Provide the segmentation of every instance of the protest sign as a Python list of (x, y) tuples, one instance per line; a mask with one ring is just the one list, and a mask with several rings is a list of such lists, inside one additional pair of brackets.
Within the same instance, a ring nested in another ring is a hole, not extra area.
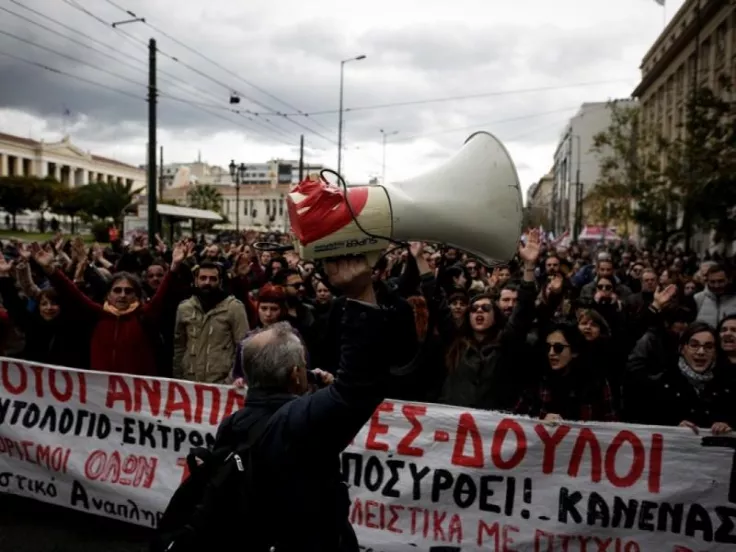
[[(475, 550), (555, 552), (727, 551), (736, 544), (736, 438), (694, 435), (690, 430), (611, 424), (563, 424), (556, 426), (493, 412), (471, 411), (446, 406), (385, 401), (342, 456), (343, 472), (351, 486), (350, 518), (364, 549), (377, 551), (468, 551)], [(220, 420), (243, 405), (243, 395), (231, 388), (170, 380), (81, 371), (0, 359), (0, 490), (154, 528), (176, 486), (187, 476), (184, 459), (190, 447), (212, 443)]]

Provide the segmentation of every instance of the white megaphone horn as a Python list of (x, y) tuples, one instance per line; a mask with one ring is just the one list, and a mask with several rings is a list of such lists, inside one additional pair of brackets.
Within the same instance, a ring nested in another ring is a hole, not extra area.
[(327, 184), (321, 179), (306, 180), (289, 193), (287, 201), (295, 248), (303, 259), (317, 259), (382, 251), (392, 242), (422, 241), (440, 243), (466, 251), (489, 264), (508, 261), (515, 255), (522, 228), (522, 198), (518, 176), (512, 159), (502, 143), (489, 132), (476, 132), (467, 139), (462, 149), (445, 164), (422, 175), (397, 184), (348, 187), (344, 190)]

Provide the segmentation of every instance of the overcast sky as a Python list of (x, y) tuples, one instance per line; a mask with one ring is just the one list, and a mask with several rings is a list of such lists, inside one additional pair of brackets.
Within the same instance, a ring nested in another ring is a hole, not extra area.
[[(387, 138), (387, 181), (415, 176), (450, 157), (473, 130), (489, 130), (505, 142), (515, 160), (524, 189), (543, 176), (550, 167), (559, 134), (581, 103), (629, 96), (638, 81), (641, 58), (683, 0), (667, 0), (666, 12), (653, 0), (312, 0), (308, 2), (293, 0), (113, 0), (159, 30), (140, 23), (122, 26), (125, 35), (110, 28), (109, 23), (131, 18), (107, 0), (0, 0), (0, 52), (26, 61), (0, 55), (0, 132), (53, 141), (67, 131), (73, 142), (91, 151), (135, 164), (145, 163), (147, 55), (145, 43), (151, 36), (158, 40), (160, 76), (159, 143), (164, 146), (166, 162), (187, 162), (198, 158), (225, 166), (233, 159), (247, 163), (298, 156), (299, 135), (304, 133), (308, 160), (336, 167), (340, 61), (360, 55), (368, 57), (345, 65), (345, 108), (343, 170), (351, 182), (363, 182), (382, 173), (382, 130), (398, 133)], [(230, 112), (230, 93), (241, 95), (240, 114)], [(78, 79), (45, 70), (28, 61), (73, 75)], [(190, 51), (158, 31), (188, 45)], [(42, 49), (18, 38), (46, 47)]]

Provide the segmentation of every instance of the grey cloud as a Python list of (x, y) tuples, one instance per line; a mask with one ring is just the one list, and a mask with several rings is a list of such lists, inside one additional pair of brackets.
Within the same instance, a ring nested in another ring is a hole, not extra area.
[[(345, 106), (352, 107), (531, 86), (514, 75), (520, 68), (544, 86), (552, 76), (566, 82), (588, 72), (582, 80), (599, 80), (600, 65), (621, 55), (608, 38), (617, 30), (571, 31), (540, 30), (538, 38), (527, 29), (493, 27), (480, 31), (443, 23), (431, 28), (417, 24), (390, 31), (379, 29), (351, 36), (339, 24), (325, 19), (283, 25), (289, 9), (279, 14), (281, 26), (273, 26), (271, 18), (228, 12), (232, 3), (210, 0), (211, 8), (192, 12), (178, 3), (126, 0), (122, 4), (234, 72), (225, 72), (159, 35), (160, 49), (223, 83), (223, 87), (163, 56), (159, 56), (161, 97), (159, 113), (160, 126), (202, 139), (214, 131), (252, 128), (250, 137), (269, 144), (277, 136), (297, 145), (300, 133), (313, 148), (333, 147), (337, 132), (337, 113), (291, 118), (328, 138), (324, 140), (279, 116), (258, 116), (259, 125), (227, 111), (229, 93), (236, 90), (260, 102), (261, 107), (243, 98), (240, 108), (256, 111), (293, 110), (238, 80), (235, 72), (293, 106), (308, 112), (337, 109), (340, 59), (365, 52), (369, 58), (352, 66), (346, 77)], [(145, 136), (146, 108), (144, 102), (0, 57), (0, 106), (31, 112), (47, 119), (57, 117), (63, 108), (88, 115), (88, 123), (79, 130), (84, 140), (106, 142)], [(346, 112), (345, 141), (350, 144), (380, 141), (379, 128), (401, 131), (402, 136), (420, 135), (440, 129), (467, 126), (564, 107), (583, 102), (588, 91), (572, 90), (553, 94), (507, 95), (463, 101)], [(59, 1), (59, 8), (49, 15), (115, 47), (126, 60), (141, 68), (142, 72), (124, 66), (27, 23), (7, 19), (1, 27), (119, 74), (137, 85), (1, 37), (0, 51), (7, 51), (144, 98), (146, 51)], [(437, 158), (457, 149), (467, 131), (431, 135), (438, 147), (428, 155)], [(555, 119), (521, 120), (499, 125), (499, 134), (513, 136)], [(83, 1), (84, 5), (108, 22), (126, 17), (102, 2)], [(124, 30), (144, 41), (152, 31), (136, 23)], [(166, 93), (209, 105), (202, 109), (167, 99)], [(45, 0), (37, 0), (29, 5), (44, 12)], [(170, 75), (189, 83), (190, 87), (171, 82)], [(9, 8), (37, 20), (11, 3)], [(529, 136), (532, 143), (547, 133)]]

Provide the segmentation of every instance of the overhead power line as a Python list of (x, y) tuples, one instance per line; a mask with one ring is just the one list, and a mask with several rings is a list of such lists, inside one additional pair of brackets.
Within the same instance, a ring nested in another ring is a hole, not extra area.
[(580, 108), (579, 104), (574, 106), (543, 112), (535, 113), (519, 116), (480, 123), (476, 123), (461, 127), (456, 127), (437, 130), (405, 137), (396, 138), (386, 142), (393, 143), (411, 141), (421, 138), (466, 130), (477, 130), (486, 127), (490, 127), (493, 125), (531, 119), (548, 115), (571, 111)]
[[(112, 49), (117, 55), (109, 54), (96, 47), (69, 36), (30, 18), (2, 7), (0, 9), (10, 14), (53, 34), (129, 67), (146, 75), (148, 71), (143, 66), (147, 65), (145, 60), (129, 56), (125, 59), (120, 59), (122, 54), (115, 48), (40, 12), (17, 2), (17, 0), (9, 0), (14, 4), (50, 22), (68, 30), (96, 44)], [(165, 76), (160, 79), (187, 93), (195, 93), (210, 101), (217, 100), (213, 93), (203, 90), (164, 71), (159, 69), (159, 73)], [(270, 127), (263, 122), (252, 117), (241, 113), (235, 110), (230, 110), (237, 115), (271, 132), (277, 131), (281, 135), (290, 138), (289, 134), (277, 127)], [(210, 112), (204, 109), (208, 104), (193, 102), (189, 103), (202, 111)], [(167, 93), (159, 93), (164, 97), (168, 97)], [(131, 61), (137, 61), (141, 66), (137, 65)], [(178, 99), (173, 96), (174, 101)]]
[(132, 98), (145, 101), (146, 99), (142, 96), (138, 96), (118, 88), (106, 85), (99, 82), (84, 78), (44, 64), (15, 55), (4, 51), (0, 51), (0, 55), (4, 56), (11, 59), (34, 66), (38, 68), (46, 70), (56, 74), (72, 78), (78, 81), (95, 86)]
[[(232, 75), (242, 82), (266, 96), (294, 111), (299, 115), (307, 115), (303, 111), (259, 86), (237, 74), (233, 73), (218, 62), (209, 57), (154, 25), (146, 19), (143, 23), (163, 36), (216, 67), (225, 72)], [(104, 0), (109, 4), (121, 11), (136, 18), (134, 13), (121, 6), (112, 0)], [(322, 127), (326, 130), (331, 130), (326, 127)], [(276, 111), (271, 114), (277, 114)]]
[[(66, 4), (76, 10), (92, 18), (107, 29), (113, 28), (118, 34), (134, 44), (138, 45), (147, 52), (148, 48), (147, 43), (121, 29), (114, 27), (109, 23), (74, 0), (61, 0)], [(249, 116), (245, 116), (240, 112), (235, 112), (236, 114), (249, 120), (272, 131), (276, 131), (280, 134), (288, 136), (285, 130), (274, 123), (266, 117), (261, 117), (259, 122)], [(174, 56), (170, 55), (158, 48), (157, 52), (161, 55), (179, 64), (224, 87), (230, 91), (230, 87), (189, 66)], [(162, 71), (159, 68), (159, 72), (167, 75), (171, 78), (176, 78), (171, 75)], [(200, 104), (199, 107), (205, 107), (205, 105)], [(221, 109), (221, 106), (216, 107)], [(159, 94), (163, 97), (165, 95)]]
[[(605, 84), (617, 83), (630, 81), (630, 79), (614, 79), (604, 81), (569, 83), (561, 85), (553, 85), (542, 87), (497, 91), (445, 97), (419, 100), (411, 100), (379, 104), (348, 108), (343, 109), (346, 112), (350, 112), (391, 108), (408, 106), (451, 102), (483, 98), (495, 96), (512, 95), (549, 91), (590, 86), (597, 86)], [(310, 116), (314, 116), (338, 113), (338, 110), (325, 110), (316, 112), (302, 113), (289, 113), (288, 116), (295, 116), (299, 115)], [(256, 115), (267, 115), (272, 114), (265, 112), (257, 112)]]
[[(138, 96), (132, 93), (85, 78), (53, 67), (6, 52), (0, 50), (0, 55), (22, 62), (53, 73), (62, 76), (74, 79), (76, 81), (91, 85), (128, 97), (145, 102), (147, 99), (142, 96)], [(241, 124), (216, 113), (203, 110), (213, 116), (223, 120), (242, 129), (257, 133), (258, 132), (246, 127)], [(295, 145), (290, 141), (280, 140), (274, 137), (269, 136), (267, 137), (279, 141), (287, 145)]]
[(95, 65), (80, 59), (63, 53), (46, 46), (39, 44), (35, 42), (16, 35), (7, 31), (0, 29), (0, 34), (14, 39), (56, 55), (66, 59), (86, 66), (126, 82), (132, 82), (144, 88), (146, 85), (142, 83), (133, 81), (112, 71), (95, 66)]
[[(332, 144), (336, 144), (336, 141), (311, 128), (298, 121), (291, 119), (290, 115), (282, 113), (270, 106), (240, 91), (218, 79), (198, 69), (176, 57), (165, 53), (159, 50), (162, 55), (181, 65), (191, 71), (221, 86), (230, 93), (234, 92), (240, 97), (268, 111), (270, 116), (277, 116)], [(150, 24), (144, 17), (143, 23), (162, 35), (201, 57), (232, 76), (236, 76), (239, 80), (243, 79), (205, 56), (197, 52), (187, 45)], [(113, 2), (108, 2), (116, 8), (126, 14), (135, 17), (139, 17), (132, 12)], [(73, 6), (78, 5), (75, 0), (62, 0), (66, 3)], [(243, 81), (251, 86), (256, 87), (247, 81)], [(102, 19), (94, 15), (97, 20)], [(84, 10), (86, 13), (90, 10)]]

